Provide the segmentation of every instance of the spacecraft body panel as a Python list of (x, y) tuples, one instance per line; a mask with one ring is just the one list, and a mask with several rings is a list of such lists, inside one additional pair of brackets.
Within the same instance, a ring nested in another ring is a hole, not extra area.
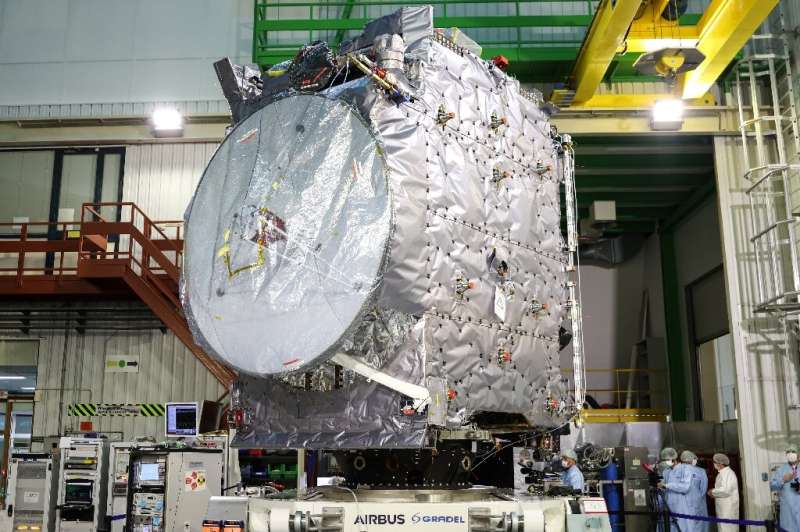
[[(540, 102), (521, 92), (518, 82), (479, 57), (434, 34), (430, 9), (413, 8), (397, 19), (414, 26), (415, 41), (405, 43), (404, 69), (396, 73), (411, 89), (413, 99), (398, 104), (367, 76), (316, 93), (280, 95), (239, 123), (224, 141), (207, 168), (186, 216), (186, 251), (183, 273), (183, 303), (198, 344), (241, 372), (231, 400), (245, 411), (249, 422), (237, 432), (238, 444), (249, 447), (360, 448), (400, 448), (428, 446), (432, 429), (473, 426), (481, 413), (512, 414), (531, 426), (554, 427), (563, 424), (572, 412), (571, 396), (559, 368), (559, 331), (567, 315), (568, 260), (560, 229), (559, 189), (568, 160)], [(335, 366), (330, 360), (337, 352), (347, 354), (386, 374), (430, 390), (432, 400), (426, 412), (408, 411), (404, 394)], [(378, 30), (392, 30), (391, 19)]]
[(303, 368), (331, 354), (371, 302), (376, 285), (384, 268), (392, 220), (385, 168), (375, 137), (351, 106), (341, 101), (310, 95), (299, 95), (276, 101), (241, 122), (213, 156), (193, 198), (187, 225), (184, 280), (195, 337), (202, 337), (202, 345), (241, 371), (257, 375), (271, 375)]

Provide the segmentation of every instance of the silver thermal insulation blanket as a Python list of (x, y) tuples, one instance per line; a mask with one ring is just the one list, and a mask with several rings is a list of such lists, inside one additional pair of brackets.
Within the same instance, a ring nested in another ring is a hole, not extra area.
[[(281, 94), (234, 127), (209, 163), (187, 212), (182, 294), (185, 312), (199, 346), (241, 372), (232, 394), (232, 405), (244, 409), (246, 422), (236, 435), (240, 447), (330, 449), (419, 447), (431, 444), (434, 431), (478, 426), (495, 414), (509, 414), (532, 427), (554, 427), (565, 423), (572, 401), (559, 367), (559, 329), (567, 313), (567, 257), (560, 229), (559, 191), (564, 163), (546, 114), (535, 99), (521, 93), (518, 82), (470, 52), (453, 47), (434, 35), (430, 8), (416, 9), (415, 41), (405, 43), (405, 72), (398, 73), (413, 90), (414, 99), (397, 105), (368, 76), (334, 86), (318, 94)], [(410, 411), (405, 394), (331, 363), (336, 353), (345, 353), (381, 372), (431, 391), (431, 403), (421, 411)]]

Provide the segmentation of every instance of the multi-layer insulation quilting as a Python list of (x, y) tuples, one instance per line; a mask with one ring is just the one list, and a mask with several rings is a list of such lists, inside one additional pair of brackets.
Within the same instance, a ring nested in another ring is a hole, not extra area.
[[(402, 68), (393, 70), (407, 97), (398, 99), (368, 75), (337, 84), (315, 94), (289, 92), (276, 95), (233, 128), (208, 165), (187, 213), (183, 285), (184, 308), (199, 345), (241, 372), (233, 397), (248, 419), (237, 437), (242, 445), (258, 447), (351, 448), (417, 447), (429, 444), (434, 429), (479, 426), (488, 419), (527, 423), (531, 428), (562, 425), (571, 410), (569, 391), (559, 369), (559, 333), (568, 312), (568, 258), (561, 232), (560, 187), (568, 158), (538, 99), (520, 90), (519, 83), (492, 64), (440, 37), (433, 29), (430, 9), (422, 9), (414, 30), (380, 42), (402, 43)], [(429, 389), (432, 399), (425, 409), (414, 410), (402, 392), (338, 366), (330, 360), (340, 352), (400, 381)]]

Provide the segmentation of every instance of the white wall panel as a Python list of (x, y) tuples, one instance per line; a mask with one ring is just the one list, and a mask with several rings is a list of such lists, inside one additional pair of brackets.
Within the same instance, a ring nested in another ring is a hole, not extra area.
[[(68, 38), (64, 52), (68, 61), (112, 61), (133, 57), (134, 36), (128, 31), (121, 31), (120, 24), (111, 21), (124, 21), (128, 24), (136, 24), (137, 10), (137, 2), (118, 2), (103, 0), (85, 0), (70, 4), (63, 1), (63, 5), (69, 9), (69, 18), (66, 22)], [(106, 20), (107, 24), (85, 24), (89, 21)], [(97, 46), (97, 42), (103, 42), (105, 46)]]
[(63, 60), (67, 26), (65, 22), (69, 15), (69, 3), (62, 1), (40, 0), (3, 0), (0, 4), (0, 61), (4, 63), (39, 62), (51, 62)]
[[(582, 264), (580, 268), (581, 282), (581, 303), (583, 315), (583, 329), (587, 369), (603, 369), (626, 368), (630, 366), (630, 351), (633, 344), (639, 341), (642, 298), (646, 289), (649, 297), (649, 336), (663, 338), (665, 333), (659, 239), (657, 235), (651, 235), (646, 240), (641, 250), (623, 263), (612, 267)], [(593, 372), (587, 376), (588, 386), (594, 389), (613, 389), (618, 385), (612, 372), (602, 373)], [(571, 347), (560, 352), (561, 368), (572, 368), (572, 352)], [(617, 399), (614, 394), (601, 392), (590, 392), (601, 403), (610, 403)], [(649, 360), (649, 367), (656, 369), (665, 368), (666, 360)], [(665, 375), (652, 377), (658, 388), (662, 388)], [(623, 377), (620, 382), (623, 388), (628, 382)]]
[[(144, 436), (163, 438), (163, 417), (105, 417), (83, 418), (67, 416), (67, 404), (79, 402), (98, 403), (162, 403), (170, 401), (188, 401), (217, 400), (224, 392), (223, 388), (174, 335), (158, 331), (124, 332), (113, 334), (79, 334), (73, 331), (56, 331), (42, 335), (39, 354), (37, 388), (42, 397), (35, 403), (34, 436), (51, 436), (78, 429), (79, 420), (92, 420), (96, 431), (122, 431), (126, 439)], [(104, 368), (106, 355), (134, 354), (140, 357), (139, 373), (107, 373)]]
[(748, 519), (762, 519), (770, 516), (771, 509), (770, 492), (762, 475), (769, 475), (773, 465), (785, 462), (784, 453), (787, 444), (797, 442), (800, 435), (800, 412), (792, 406), (798, 404), (797, 389), (799, 367), (795, 357), (786, 355), (783, 350), (781, 329), (776, 320), (754, 312), (754, 307), (758, 299), (755, 257), (749, 240), (752, 235), (750, 215), (750, 204), (745, 192), (751, 184), (743, 178), (742, 149), (739, 137), (716, 137), (715, 142), (715, 160), (726, 284), (736, 371), (736, 401), (739, 420), (739, 445), (742, 462), (745, 509)]
[(59, 0), (0, 0), (0, 102), (0, 106), (55, 104), (172, 101), (222, 100), (212, 63), (222, 57), (229, 56), (236, 62), (251, 62), (253, 10), (252, 0)]
[(123, 200), (135, 202), (152, 220), (181, 220), (205, 167), (218, 145), (214, 143), (182, 143), (180, 144), (156, 144), (127, 146), (126, 153), (124, 179)]

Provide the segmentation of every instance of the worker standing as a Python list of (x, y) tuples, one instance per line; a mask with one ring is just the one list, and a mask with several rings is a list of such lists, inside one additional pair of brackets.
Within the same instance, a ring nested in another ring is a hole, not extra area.
[[(717, 472), (717, 475), (714, 488), (707, 493), (715, 500), (716, 516), (720, 518), (738, 520), (739, 518), (739, 494), (738, 483), (736, 475), (730, 467), (730, 459), (724, 454), (716, 453), (713, 457), (714, 466)], [(735, 524), (720, 523), (718, 526), (718, 532), (738, 532), (739, 526)]]
[(561, 464), (564, 470), (561, 474), (561, 480), (564, 485), (571, 487), (573, 491), (578, 491), (583, 492), (584, 486), (584, 477), (577, 465), (577, 456), (574, 450), (569, 449), (562, 451), (561, 456), (562, 459)]
[(777, 469), (772, 478), (770, 484), (770, 490), (779, 492), (780, 500), (780, 527), (789, 531), (795, 531), (800, 530), (800, 486), (798, 483), (798, 452), (796, 446), (790, 445), (786, 450), (786, 457), (787, 463), (783, 464)]
[[(699, 517), (708, 517), (708, 510), (706, 500), (708, 485), (708, 476), (705, 470), (697, 466), (698, 458), (693, 452), (687, 450), (682, 453), (681, 458), (681, 462), (690, 463), (694, 470), (695, 475), (692, 480), (692, 498), (693, 510), (692, 514)], [(694, 521), (694, 530), (701, 532), (707, 532), (710, 524), (706, 521)]]
[[(667, 491), (669, 509), (674, 514), (680, 514), (688, 516), (694, 516), (697, 506), (694, 501), (693, 484), (699, 483), (699, 479), (695, 480), (696, 475), (695, 467), (691, 464), (691, 452), (688, 456), (685, 452), (681, 456), (681, 462), (671, 470), (668, 481), (659, 483), (659, 486)], [(677, 517), (671, 521), (673, 532), (693, 532), (703, 530), (696, 525), (700, 522), (683, 517)]]
[[(662, 449), (660, 455), (661, 461), (659, 465), (659, 471), (663, 484), (669, 482), (670, 476), (676, 463), (678, 456), (677, 452), (674, 448), (669, 447)], [(668, 491), (662, 489), (658, 493), (662, 496), (656, 499), (656, 511), (660, 514), (669, 509), (669, 504)], [(665, 532), (670, 528), (666, 525), (661, 515), (658, 519), (658, 531)]]

